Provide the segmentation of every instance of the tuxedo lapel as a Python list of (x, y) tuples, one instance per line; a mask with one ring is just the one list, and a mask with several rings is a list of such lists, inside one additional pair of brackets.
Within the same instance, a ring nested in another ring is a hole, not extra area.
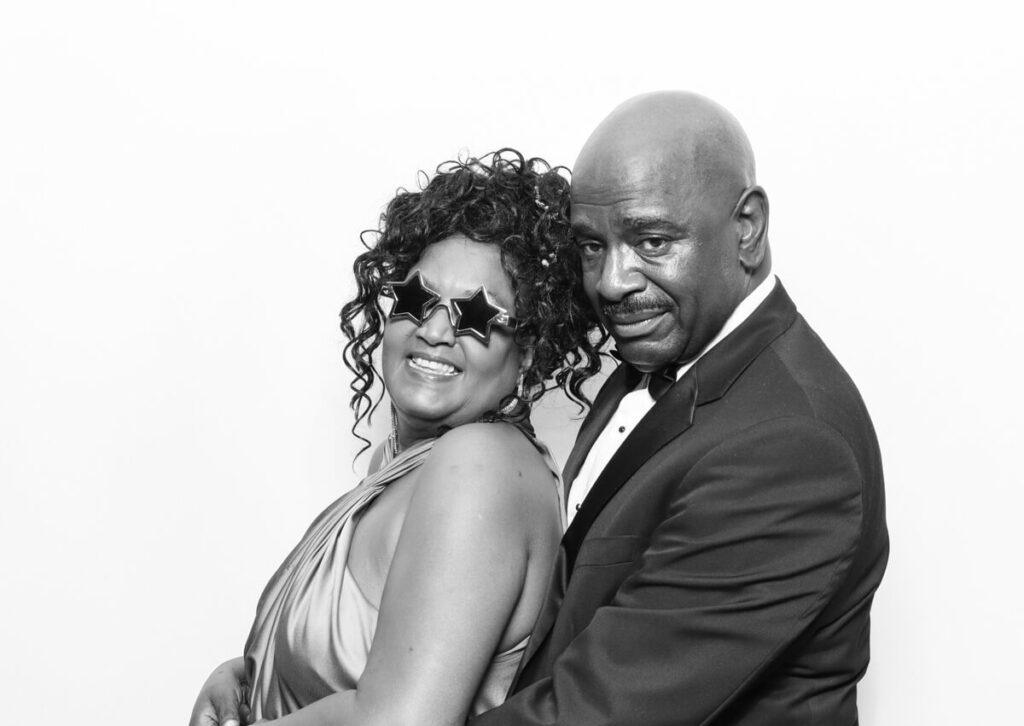
[(763, 303), (740, 325), (700, 359), (694, 367), (698, 385), (697, 405), (700, 406), (723, 396), (746, 369), (769, 345), (792, 325), (797, 315), (796, 308), (783, 287), (781, 281), (776, 281), (775, 287)]
[(667, 391), (628, 436), (609, 461), (582, 503), (562, 541), (567, 560), (567, 570), (570, 574), (578, 552), (584, 538), (591, 525), (606, 504), (630, 476), (664, 445), (684, 432), (692, 424), (696, 387), (692, 369)]

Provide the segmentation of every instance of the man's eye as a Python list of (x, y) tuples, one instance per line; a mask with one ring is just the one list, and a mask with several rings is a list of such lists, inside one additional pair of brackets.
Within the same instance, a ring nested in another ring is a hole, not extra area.
[(577, 248), (582, 258), (587, 259), (593, 259), (599, 256), (602, 252), (603, 248), (599, 243), (591, 241), (582, 241), (577, 244)]
[(668, 239), (660, 237), (648, 237), (639, 239), (636, 243), (636, 246), (643, 252), (654, 252), (661, 251), (669, 243)]

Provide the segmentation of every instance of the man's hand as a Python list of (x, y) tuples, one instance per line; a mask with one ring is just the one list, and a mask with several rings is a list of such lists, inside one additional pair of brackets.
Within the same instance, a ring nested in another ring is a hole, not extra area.
[(188, 726), (243, 726), (249, 723), (250, 714), (247, 702), (247, 685), (244, 681), (245, 674), (244, 659), (240, 657), (228, 661), (217, 667), (204, 684), (198, 696)]

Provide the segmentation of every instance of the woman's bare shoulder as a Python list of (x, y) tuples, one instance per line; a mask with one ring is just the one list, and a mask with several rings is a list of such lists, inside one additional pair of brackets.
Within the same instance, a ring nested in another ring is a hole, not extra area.
[(536, 447), (522, 432), (510, 424), (498, 423), (471, 423), (450, 430), (438, 439), (424, 465), (418, 488), (429, 488), (434, 495), (459, 498), (463, 503), (474, 502), (486, 511), (501, 508), (522, 514), (524, 509), (545, 508), (557, 503), (554, 474)]

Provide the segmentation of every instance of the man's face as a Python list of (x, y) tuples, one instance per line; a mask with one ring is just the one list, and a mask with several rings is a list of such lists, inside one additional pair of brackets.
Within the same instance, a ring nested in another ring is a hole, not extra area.
[(621, 156), (592, 160), (574, 174), (571, 220), (581, 259), (584, 289), (600, 318), (615, 339), (621, 356), (642, 371), (654, 371), (673, 361), (683, 362), (694, 357), (712, 340), (745, 293), (746, 276), (738, 256), (738, 230), (733, 218), (735, 190), (710, 188), (694, 181), (701, 176), (662, 157), (649, 159)]

